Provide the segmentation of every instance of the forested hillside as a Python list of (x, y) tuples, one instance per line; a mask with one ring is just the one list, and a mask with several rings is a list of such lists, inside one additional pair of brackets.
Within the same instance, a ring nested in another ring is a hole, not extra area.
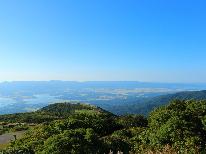
[(206, 98), (206, 90), (202, 90), (204, 91), (189, 91), (181, 92), (173, 94), (164, 95), (155, 97), (154, 98), (142, 99), (141, 100), (134, 103), (127, 104), (123, 105), (119, 105), (106, 107), (106, 109), (115, 114), (121, 115), (128, 114), (141, 114), (146, 116), (154, 109), (163, 105), (165, 105), (169, 103), (171, 101), (175, 99), (184, 100), (205, 100)]
[(54, 119), (49, 122), (45, 118), (45, 121), (28, 130), (28, 131), (22, 138), (12, 142), (2, 153), (7, 154), (52, 154), (98, 154), (109, 153), (110, 150), (117, 154), (117, 151), (121, 151), (125, 154), (154, 153), (186, 153), (205, 153), (206, 147), (206, 101), (182, 100), (174, 100), (167, 105), (153, 110), (149, 115), (147, 119), (140, 115), (116, 116), (99, 108), (89, 105), (75, 104), (57, 104), (51, 105), (31, 114), (38, 114), (47, 113), (51, 116), (59, 117), (59, 119)]
[(77, 103), (68, 103), (64, 102), (66, 103), (58, 103), (46, 106), (39, 110), (34, 112), (21, 113), (11, 114), (0, 115), (0, 122), (13, 122), (37, 123), (35, 124), (49, 122), (54, 120), (63, 119), (64, 119), (73, 114), (80, 112), (87, 112), (102, 113), (113, 114), (98, 107), (90, 105)]

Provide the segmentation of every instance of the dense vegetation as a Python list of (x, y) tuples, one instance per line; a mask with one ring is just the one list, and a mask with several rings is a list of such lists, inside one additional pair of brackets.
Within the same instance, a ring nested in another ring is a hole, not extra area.
[(173, 94), (163, 95), (150, 98), (140, 99), (134, 103), (126, 103), (123, 105), (108, 106), (104, 108), (111, 112), (118, 115), (131, 114), (141, 114), (146, 116), (154, 109), (163, 105), (167, 105), (170, 101), (177, 99), (182, 100), (206, 100), (206, 90), (201, 90), (203, 91), (189, 91), (181, 92)]
[(14, 114), (10, 114), (0, 115), (0, 122), (10, 122), (15, 123), (13, 122), (24, 123), (32, 123), (36, 124), (45, 122), (49, 122), (54, 120), (63, 119), (76, 112), (84, 110), (91, 111), (89, 110), (94, 110), (98, 112), (107, 112), (108, 114), (110, 113), (100, 108), (89, 105), (82, 104), (78, 103), (68, 103), (64, 102), (66, 103), (58, 103), (50, 105), (39, 110), (35, 112), (19, 113)]
[(44, 122), (29, 130), (24, 136), (24, 137), (15, 141), (6, 149), (1, 152), (5, 154), (51, 154), (97, 154), (109, 153), (110, 150), (114, 152), (121, 151), (125, 154), (132, 153), (136, 154), (156, 152), (173, 153), (205, 153), (206, 147), (206, 101), (182, 100), (174, 100), (168, 105), (160, 107), (150, 113), (147, 119), (140, 115), (134, 115), (116, 116), (99, 108), (89, 105), (75, 104), (59, 104), (51, 105), (35, 113), (46, 112), (61, 118), (48, 122)]

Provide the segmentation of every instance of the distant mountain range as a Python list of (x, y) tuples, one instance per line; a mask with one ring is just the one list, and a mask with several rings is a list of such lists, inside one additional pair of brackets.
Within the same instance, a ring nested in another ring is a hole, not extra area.
[(179, 89), (206, 89), (206, 83), (168, 83), (148, 82), (128, 81), (84, 81), (86, 82), (70, 81), (53, 80), (51, 81), (21, 81), (5, 82), (1, 82), (0, 85), (0, 93), (2, 89), (3, 90), (7, 89), (8, 91), (21, 89), (24, 90), (36, 90), (34, 89), (42, 90), (46, 88), (47, 87), (46, 91), (48, 91), (52, 90), (48, 88), (62, 88), (60, 89), (67, 88), (72, 88), (76, 89), (81, 88), (127, 88), (160, 88)]
[[(166, 95), (165, 99), (169, 96), (178, 92), (185, 91), (197, 91), (206, 89), (206, 84), (194, 84), (172, 83), (151, 83), (147, 82), (127, 81), (89, 81), (85, 82), (67, 81), (15, 81), (13, 82), (4, 82), (0, 83), (0, 114), (5, 114), (35, 111), (43, 107), (53, 103), (64, 102), (81, 102), (94, 105), (111, 111), (116, 114), (135, 113), (139, 113), (146, 114), (153, 109), (153, 107), (168, 101), (162, 100), (162, 96)], [(184, 93), (180, 93), (181, 95), (185, 95)]]

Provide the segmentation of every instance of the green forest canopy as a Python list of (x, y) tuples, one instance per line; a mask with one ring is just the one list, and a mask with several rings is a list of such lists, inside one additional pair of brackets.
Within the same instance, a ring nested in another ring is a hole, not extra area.
[[(205, 152), (206, 146), (206, 101), (198, 101), (174, 100), (168, 105), (160, 107), (150, 113), (147, 119), (140, 115), (134, 115), (116, 116), (99, 108), (93, 106), (80, 104), (54, 104), (34, 113), (37, 114), (41, 114), (50, 113), (51, 118), (49, 122), (45, 119), (44, 123), (39, 124), (34, 128), (29, 130), (24, 137), (13, 142), (4, 150), (1, 152), (6, 154), (11, 153), (27, 154), (39, 153), (50, 154), (48, 153), (58, 154), (69, 153), (73, 154), (104, 153), (109, 153), (110, 150), (115, 152), (120, 151), (126, 153), (146, 153), (149, 151), (162, 151), (166, 148), (177, 153), (188, 153)], [(7, 116), (10, 118), (11, 114)], [(54, 119), (58, 117), (60, 119)]]

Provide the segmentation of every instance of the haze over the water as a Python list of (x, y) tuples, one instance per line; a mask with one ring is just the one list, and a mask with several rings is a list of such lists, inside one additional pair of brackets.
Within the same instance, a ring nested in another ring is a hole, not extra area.
[(73, 1), (63, 0), (59, 1), (49, 0), (35, 0), (25, 1), (0, 1), (0, 81), (27, 80), (64, 80), (87, 81), (97, 80), (116, 81), (127, 80), (159, 82), (206, 82), (206, 36), (206, 2), (202, 0), (197, 1), (179, 0), (166, 1), (162, 0), (149, 1), (125, 0), (106, 0), (102, 1), (92, 0), (77, 0)]

